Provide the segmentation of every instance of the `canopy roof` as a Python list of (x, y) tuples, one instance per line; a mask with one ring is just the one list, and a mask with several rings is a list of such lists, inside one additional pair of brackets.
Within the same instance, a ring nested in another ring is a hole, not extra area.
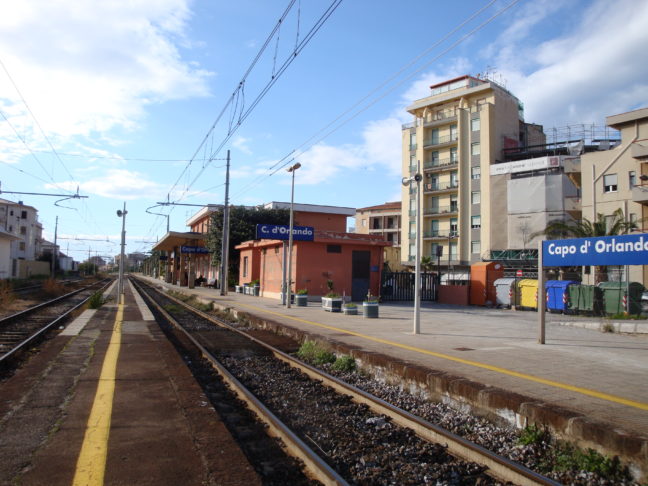
[(170, 231), (160, 241), (153, 246), (153, 251), (172, 251), (177, 247), (185, 245), (188, 246), (205, 246), (206, 234), (191, 232), (176, 232)]

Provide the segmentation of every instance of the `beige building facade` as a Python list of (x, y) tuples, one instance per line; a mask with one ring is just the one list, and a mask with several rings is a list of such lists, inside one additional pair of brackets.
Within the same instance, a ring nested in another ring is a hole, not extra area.
[(416, 183), (402, 188), (403, 219), (401, 236), (402, 260), (410, 264), (415, 260), (416, 229), (415, 222), (417, 212), (421, 212), (421, 227), (418, 236), (421, 240), (421, 256), (437, 257), (437, 248), (441, 247), (440, 264), (465, 269), (473, 262), (480, 261), (494, 249), (508, 248), (508, 231), (500, 225), (505, 224), (507, 212), (507, 197), (497, 197), (497, 191), (506, 193), (506, 185), (499, 187), (493, 185), (490, 175), (490, 166), (504, 161), (503, 150), (535, 143), (544, 143), (543, 127), (524, 123), (521, 103), (517, 98), (500, 85), (490, 80), (467, 75), (431, 86), (431, 96), (416, 101), (406, 109), (415, 117), (412, 123), (402, 126), (402, 175), (408, 178), (418, 171), (424, 177), (420, 183), (420, 208), (416, 203)]
[(384, 261), (390, 270), (395, 271), (401, 271), (407, 269), (401, 263), (401, 250), (400, 246), (402, 227), (402, 220), (401, 201), (389, 202), (384, 204), (367, 207), (357, 209), (355, 217), (355, 232), (361, 234), (381, 235), (387, 241), (391, 242), (392, 246), (384, 247)]
[[(637, 110), (607, 117), (606, 122), (609, 127), (619, 130), (621, 134), (621, 143), (610, 150), (602, 150), (581, 155), (580, 178), (582, 182), (582, 216), (591, 221), (596, 220), (598, 213), (610, 218), (616, 210), (621, 209), (627, 221), (636, 221), (639, 230), (648, 231), (648, 107)], [(645, 266), (629, 266), (629, 280), (648, 285), (648, 273)], [(623, 268), (613, 268), (608, 271), (609, 278), (617, 280), (625, 280)], [(583, 276), (584, 283), (592, 283), (595, 277), (590, 273)]]

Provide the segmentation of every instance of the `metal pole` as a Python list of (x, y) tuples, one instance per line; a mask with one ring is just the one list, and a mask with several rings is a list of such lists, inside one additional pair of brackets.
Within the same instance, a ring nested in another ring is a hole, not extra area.
[(118, 293), (120, 304), (124, 302), (123, 296), (124, 290), (124, 270), (125, 248), (125, 218), (127, 213), (126, 210), (126, 204), (124, 201), (123, 212), (121, 213), (122, 221), (121, 248), (120, 259), (119, 272)]
[(52, 255), (52, 278), (55, 278), (56, 272), (57, 249), (57, 238), (58, 220), (58, 216), (56, 216), (55, 230), (54, 241), (54, 245)]
[(230, 157), (230, 150), (227, 151), (226, 175), (225, 192), (225, 196), (223, 214), (222, 245), (221, 251), (220, 292), (221, 296), (227, 295), (228, 285), (228, 271), (229, 249), (229, 207), (228, 203), (229, 193), (229, 179)]
[(539, 325), (538, 332), (538, 344), (545, 344), (545, 278), (543, 264), (543, 241), (539, 241), (538, 244), (538, 321)]
[(282, 300), (281, 304), (285, 306), (286, 298), (286, 281), (287, 249), (287, 245), (286, 241), (282, 241), (282, 273), (281, 296)]
[(415, 335), (420, 333), (420, 311), (421, 263), (421, 236), (420, 232), (421, 216), (421, 181), (422, 177), (420, 175), (420, 160), (417, 160), (417, 172), (415, 178), (417, 191), (416, 194), (416, 207), (417, 207), (415, 224), (416, 231), (415, 254), (416, 252), (415, 269), (415, 296), (414, 311), (413, 332)]
[(294, 211), (294, 183), (295, 177), (296, 166), (291, 167), (292, 177), (291, 192), (290, 215), (289, 231), (288, 254), (287, 286), (286, 293), (286, 307), (291, 309), (291, 297), (292, 265), (293, 237)]

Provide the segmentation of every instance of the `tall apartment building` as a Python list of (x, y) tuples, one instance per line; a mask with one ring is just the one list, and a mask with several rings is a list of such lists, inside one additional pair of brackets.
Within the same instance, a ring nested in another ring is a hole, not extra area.
[(416, 236), (415, 225), (416, 213), (420, 210), (422, 227), (418, 235), (421, 240), (422, 256), (436, 256), (438, 247), (442, 247), (441, 264), (460, 270), (477, 261), (494, 248), (507, 247), (506, 230), (502, 238), (502, 216), (507, 216), (507, 201), (495, 196), (490, 174), (491, 165), (504, 161), (503, 154), (504, 149), (544, 143), (545, 139), (541, 126), (524, 123), (522, 103), (503, 87), (490, 80), (467, 75), (431, 86), (431, 96), (416, 101), (406, 110), (414, 116), (414, 121), (402, 127), (402, 174), (408, 178), (418, 170), (423, 176), (420, 186), (422, 190), (420, 208), (416, 204), (416, 185), (404, 186), (402, 192), (402, 203), (404, 219), (401, 240), (401, 260), (414, 264)]

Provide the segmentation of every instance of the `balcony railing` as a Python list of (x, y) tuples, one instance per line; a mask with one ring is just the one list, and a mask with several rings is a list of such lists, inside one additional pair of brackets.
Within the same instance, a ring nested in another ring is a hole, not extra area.
[(453, 167), (458, 165), (458, 160), (455, 158), (445, 158), (443, 159), (439, 159), (428, 161), (424, 163), (424, 170), (439, 169)]
[(424, 192), (428, 193), (431, 192), (435, 192), (455, 189), (459, 187), (459, 181), (443, 184), (436, 184), (428, 183), (424, 184)]
[(424, 148), (430, 147), (432, 146), (445, 144), (449, 143), (456, 142), (458, 138), (456, 134), (454, 135), (440, 136), (435, 138), (429, 139), (424, 141)]
[(437, 215), (455, 213), (458, 211), (458, 205), (452, 205), (448, 206), (442, 206), (424, 209), (424, 215)]
[(443, 230), (445, 231), (437, 230), (424, 231), (424, 238), (439, 239), (441, 238), (448, 239), (450, 238), (453, 239), (458, 237), (456, 230)]

